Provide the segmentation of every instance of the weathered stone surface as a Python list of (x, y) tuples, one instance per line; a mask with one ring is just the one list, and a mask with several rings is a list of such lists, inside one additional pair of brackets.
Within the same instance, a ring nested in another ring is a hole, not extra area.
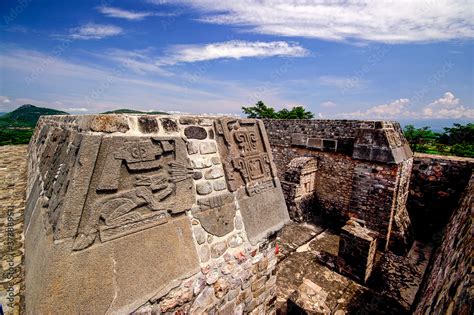
[(210, 257), (210, 250), (208, 245), (206, 244), (205, 244), (201, 246), (199, 250), (199, 254), (201, 262), (204, 263), (208, 261), (209, 261)]
[(124, 133), (129, 130), (129, 125), (126, 116), (120, 115), (98, 115), (93, 117), (90, 126), (91, 131), (108, 133), (119, 132)]
[(349, 220), (341, 230), (339, 245), (339, 251), (338, 255), (344, 262), (343, 271), (349, 275), (354, 277), (364, 284), (371, 275), (375, 260), (376, 248), (376, 233), (362, 226), (357, 222), (353, 220)]
[(211, 254), (212, 258), (217, 258), (223, 255), (224, 253), (227, 249), (227, 245), (225, 241), (224, 241), (213, 244), (211, 247)]
[(474, 294), (472, 290), (472, 216), (474, 189), (474, 176), (471, 175), (469, 183), (465, 190), (458, 207), (454, 212), (449, 221), (443, 234), (440, 246), (434, 254), (435, 258), (428, 270), (425, 278), (425, 282), (421, 285), (419, 295), (419, 302), (415, 309), (415, 314), (428, 314), (432, 313), (449, 314), (470, 314), (474, 309)]
[[(272, 148), (273, 157), (280, 176), (285, 197), (291, 218), (299, 222), (320, 220), (330, 221), (337, 225), (343, 225), (351, 216), (366, 221), (367, 227), (379, 233), (379, 247), (384, 250), (389, 248), (401, 253), (409, 249), (413, 238), (410, 219), (406, 210), (406, 204), (412, 160), (412, 154), (399, 124), (391, 121), (321, 120), (264, 120)], [(316, 169), (311, 176), (302, 176), (303, 169), (293, 168), (295, 163), (303, 166), (305, 159), (316, 161)], [(306, 177), (310, 177), (311, 181), (304, 183), (300, 182)], [(310, 193), (305, 193), (307, 183)]]
[(441, 241), (442, 233), (452, 214), (456, 209), (458, 205), (458, 201), (469, 181), (474, 165), (474, 159), (470, 158), (449, 156), (443, 156), (419, 153), (415, 153), (411, 175), (408, 201), (407, 202), (407, 207), (414, 230), (415, 235), (417, 239), (427, 242), (436, 241)]
[(221, 191), (226, 189), (227, 187), (225, 179), (221, 179), (223, 180), (217, 180), (213, 182), (213, 187), (215, 191)]
[(215, 153), (217, 152), (217, 148), (215, 142), (213, 141), (208, 141), (200, 143), (200, 153), (203, 154), (210, 154)]
[(187, 144), (188, 154), (192, 155), (195, 154), (199, 153), (199, 145), (197, 141), (189, 140)]
[(176, 132), (179, 130), (176, 121), (173, 119), (165, 118), (161, 118), (160, 120), (163, 127), (167, 132)]
[(26, 188), (26, 177), (27, 169), (25, 156), (27, 151), (27, 146), (23, 145), (18, 145), (12, 146), (8, 145), (6, 146), (0, 146), (0, 242), (0, 255), (1, 259), (0, 272), (0, 303), (5, 314), (21, 314), (24, 310), (24, 240), (23, 236), (24, 222), (24, 211), (25, 203), (24, 196)]
[(202, 195), (206, 195), (211, 193), (212, 191), (212, 184), (206, 181), (207, 182), (201, 182), (197, 184), (196, 185), (196, 190), (198, 194)]
[(229, 247), (234, 248), (239, 246), (243, 243), (243, 239), (238, 235), (233, 235), (227, 239), (227, 243)]
[(193, 210), (193, 216), (198, 219), (205, 230), (215, 236), (223, 236), (231, 232), (234, 228), (234, 217), (236, 211), (233, 196), (227, 193), (213, 196), (208, 198), (198, 200), (199, 210)]
[[(190, 208), (195, 200), (195, 196), (192, 175), (186, 156), (184, 141), (179, 138), (169, 138), (165, 139), (156, 137), (152, 139), (136, 137), (111, 137), (103, 139), (82, 216), (75, 242), (74, 249), (79, 250), (91, 245), (94, 241), (98, 231), (102, 242), (147, 228), (154, 225), (166, 223), (169, 219), (168, 212), (181, 213)], [(100, 218), (104, 219), (104, 225), (99, 225)]]
[(253, 245), (282, 227), (289, 219), (280, 184), (276, 176), (276, 170), (272, 161), (270, 148), (262, 123), (249, 119), (232, 119), (224, 118), (216, 121), (217, 140), (221, 157), (221, 161), (225, 161), (224, 169), (229, 191), (237, 191), (237, 197), (243, 218), (248, 238)]
[(207, 133), (205, 129), (201, 127), (193, 126), (188, 126), (190, 127), (186, 127), (184, 131), (185, 136), (189, 139), (195, 139), (202, 140), (207, 138)]
[[(257, 233), (249, 228), (258, 238), (250, 245), (242, 218), (237, 220), (239, 232), (234, 231), (235, 215), (239, 206), (238, 200), (252, 199), (254, 203), (266, 193), (279, 190), (262, 125), (255, 120), (238, 120), (242, 128), (229, 129), (234, 139), (230, 150), (219, 157), (216, 143), (223, 140), (223, 132), (214, 130), (216, 118), (186, 119), (187, 127), (178, 124), (179, 117), (117, 115), (109, 118), (98, 116), (42, 117), (32, 142), (28, 168), (33, 175), (29, 180), (27, 210), (29, 227), (26, 231), (27, 299), (27, 313), (39, 312), (84, 313), (138, 313), (161, 312), (178, 313), (227, 312), (234, 308), (251, 312), (271, 312), (275, 283), (265, 281), (260, 288), (246, 297), (245, 304), (234, 304), (241, 290), (251, 290), (251, 283), (256, 279), (270, 279), (275, 266), (274, 243), (265, 237), (281, 223), (272, 222)], [(244, 161), (252, 178), (245, 180), (245, 172), (232, 159)], [(240, 178), (227, 177), (223, 168), (230, 165)], [(246, 148), (238, 131), (244, 131), (250, 144), (250, 152)], [(254, 217), (248, 212), (250, 220), (259, 220), (270, 213)], [(128, 129), (120, 128), (120, 121), (126, 122)], [(257, 149), (253, 149), (254, 136), (256, 130)], [(233, 185), (237, 188), (230, 193), (226, 190)], [(182, 132), (189, 140), (181, 137)]]
[(224, 173), (221, 167), (214, 167), (206, 171), (204, 175), (206, 179), (216, 179), (224, 176)]
[(207, 168), (213, 165), (210, 159), (205, 157), (196, 157), (198, 158), (194, 158), (191, 160), (192, 166), (195, 169), (200, 169)]
[(193, 227), (193, 232), (197, 243), (199, 244), (203, 244), (206, 240), (206, 234), (203, 229), (199, 226), (195, 227)]
[(239, 192), (238, 200), (246, 232), (250, 242), (254, 244), (258, 242), (263, 238), (281, 229), (285, 223), (289, 221), (289, 217), (286, 208), (285, 201), (281, 192), (281, 187), (279, 181), (275, 179), (276, 187), (269, 191), (252, 197), (245, 196), (242, 192)]
[[(192, 245), (192, 238), (190, 224), (187, 218), (183, 216), (166, 224), (132, 234), (118, 242), (108, 242), (71, 255), (72, 244), (70, 240), (54, 245), (51, 237), (45, 236), (40, 209), (34, 213), (32, 225), (26, 236), (26, 288), (26, 313), (78, 313), (113, 312), (128, 313), (136, 309), (152, 296), (161, 285), (172, 280), (198, 271), (199, 265), (196, 252)], [(71, 272), (71, 266), (75, 266), (76, 272)], [(162, 259), (165, 252), (167, 259)]]
[(151, 116), (142, 116), (138, 117), (138, 123), (140, 131), (144, 133), (157, 133), (159, 130), (158, 122), (156, 118)]

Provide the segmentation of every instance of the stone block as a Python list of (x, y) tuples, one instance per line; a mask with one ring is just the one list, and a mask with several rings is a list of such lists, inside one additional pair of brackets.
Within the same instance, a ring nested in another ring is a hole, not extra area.
[(339, 251), (338, 255), (342, 260), (341, 268), (344, 273), (349, 275), (363, 283), (367, 281), (371, 274), (375, 260), (377, 244), (376, 233), (364, 227), (354, 220), (349, 220), (341, 230), (339, 245)]
[(193, 216), (200, 221), (203, 228), (209, 233), (216, 236), (223, 236), (234, 230), (234, 219), (236, 210), (233, 196), (228, 193), (213, 196), (211, 197), (198, 200), (199, 209), (193, 210)]
[(202, 182), (197, 184), (196, 187), (197, 193), (200, 195), (206, 195), (211, 193), (212, 191), (212, 185), (211, 183), (206, 181), (207, 182)]
[(200, 153), (204, 155), (207, 154), (209, 154), (216, 153), (217, 149), (216, 145), (214, 141), (207, 141), (200, 143)]
[(272, 233), (282, 228), (289, 218), (280, 183), (277, 177), (275, 165), (272, 160), (271, 151), (265, 130), (262, 122), (251, 119), (241, 119), (221, 118), (215, 122), (217, 135), (216, 139), (223, 164), (229, 191), (237, 191), (237, 198), (241, 211), (248, 239), (252, 244), (256, 244)]
[(156, 133), (160, 130), (159, 129), (158, 123), (156, 118), (151, 116), (140, 116), (138, 119), (139, 130), (144, 133)]
[(207, 138), (207, 133), (205, 129), (201, 127), (193, 126), (188, 126), (190, 127), (186, 127), (184, 131), (185, 136), (189, 139), (195, 139), (202, 140)]
[(192, 155), (195, 154), (199, 153), (199, 145), (197, 141), (189, 140), (187, 144), (188, 154)]
[(173, 119), (165, 118), (160, 119), (160, 120), (164, 130), (167, 132), (178, 132), (178, 126), (175, 120)]
[(217, 179), (224, 176), (224, 173), (222, 168), (220, 167), (213, 167), (213, 168), (207, 171), (206, 171), (204, 175), (206, 179)]
[(217, 258), (223, 255), (224, 253), (227, 249), (228, 248), (226, 242), (224, 241), (211, 245), (211, 254), (212, 258)]

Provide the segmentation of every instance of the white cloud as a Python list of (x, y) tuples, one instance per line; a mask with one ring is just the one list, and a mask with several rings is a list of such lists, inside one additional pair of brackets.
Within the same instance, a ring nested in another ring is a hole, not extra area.
[(214, 43), (203, 45), (178, 45), (169, 50), (168, 56), (157, 61), (157, 65), (172, 65), (180, 63), (186, 63), (227, 58), (228, 59), (239, 59), (247, 57), (260, 57), (260, 58), (277, 56), (298, 57), (306, 56), (309, 52), (304, 48), (295, 43), (290, 43), (282, 41), (266, 42), (253, 42), (233, 40), (233, 41)]
[(119, 8), (105, 6), (103, 7), (98, 7), (97, 10), (103, 14), (109, 17), (121, 18), (135, 21), (142, 20), (147, 17), (155, 15), (154, 13), (150, 12), (142, 12), (130, 11)]
[(148, 56), (147, 51), (129, 51), (117, 49), (113, 49), (108, 52), (105, 56), (108, 60), (113, 60), (119, 63), (124, 67), (129, 69), (138, 74), (142, 75), (148, 73), (155, 73), (163, 75), (170, 75), (172, 74), (163, 69), (155, 63), (152, 57)]
[(7, 104), (11, 102), (11, 101), (8, 97), (4, 96), (0, 96), (0, 101), (5, 104)]
[(457, 119), (462, 118), (474, 119), (474, 109), (465, 107), (459, 104), (460, 102), (459, 98), (456, 98), (453, 93), (449, 92), (445, 92), (443, 97), (431, 103), (423, 108), (422, 112), (423, 118), (453, 118)]
[[(190, 82), (179, 74), (164, 78), (155, 76), (139, 76), (125, 68), (109, 67), (102, 65), (78, 62), (32, 50), (8, 49), (0, 52), (0, 72), (9, 78), (10, 84), (14, 86), (24, 86), (27, 82), (28, 88), (8, 92), (3, 90), (0, 84), (0, 95), (7, 95), (12, 96), (10, 105), (0, 103), (6, 110), (1, 111), (9, 111), (23, 104), (30, 103), (35, 105), (68, 111), (67, 108), (87, 108), (89, 113), (102, 112), (108, 110), (120, 108), (131, 108), (139, 110), (145, 110), (154, 109), (164, 111), (171, 110), (196, 113), (204, 112), (225, 113), (241, 113), (241, 106), (248, 103), (248, 94), (259, 82), (244, 82), (236, 80), (216, 80), (208, 78), (203, 74), (196, 82)], [(270, 103), (279, 104), (291, 103), (292, 101), (280, 98), (279, 94), (270, 94), (267, 99)], [(15, 94), (22, 98), (13, 98), (12, 94)]]
[[(209, 23), (240, 26), (257, 33), (287, 36), (296, 36), (338, 41), (345, 40), (374, 41), (379, 42), (396, 43), (436, 41), (443, 41), (455, 39), (470, 39), (474, 37), (474, 17), (471, 0), (382, 0), (378, 1), (366, 0), (348, 0), (344, 1), (322, 0), (263, 0), (259, 1), (249, 0), (223, 0), (219, 1), (209, 0), (180, 0), (181, 3), (195, 8), (202, 14), (201, 21)], [(153, 1), (159, 5), (168, 1)]]
[(329, 108), (336, 107), (336, 103), (329, 101), (327, 101), (320, 104), (321, 107)]
[(99, 24), (89, 23), (70, 30), (70, 38), (75, 39), (81, 39), (85, 40), (94, 39), (102, 39), (107, 37), (116, 36), (122, 34), (123, 32), (122, 28), (113, 25)]
[(411, 100), (405, 98), (401, 98), (394, 101), (390, 103), (374, 106), (365, 111), (359, 111), (347, 113), (342, 113), (335, 115), (338, 117), (357, 119), (387, 119), (405, 117), (403, 116), (409, 115), (407, 108)]
[(460, 104), (460, 99), (455, 97), (453, 93), (449, 92), (445, 92), (443, 97), (427, 105), (423, 106), (418, 110), (411, 108), (410, 100), (405, 98), (399, 99), (387, 104), (384, 104), (371, 107), (365, 111), (360, 111), (337, 114), (335, 117), (361, 119), (395, 119), (400, 118), (423, 119), (474, 119), (474, 108), (466, 107)]

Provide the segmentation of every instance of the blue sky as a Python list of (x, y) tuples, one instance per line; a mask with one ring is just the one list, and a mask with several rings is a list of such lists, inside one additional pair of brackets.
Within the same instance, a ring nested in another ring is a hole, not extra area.
[(450, 0), (386, 1), (207, 1), (125, 0), (81, 1), (12, 0), (0, 2), (0, 112), (11, 110), (25, 103), (61, 109), (73, 113), (91, 113), (120, 108), (174, 111), (196, 113), (220, 113), (241, 114), (241, 106), (249, 106), (260, 100), (278, 109), (301, 105), (323, 118), (458, 119), (474, 119), (474, 75), (473, 70), (474, 48), (474, 10), (471, 1)]

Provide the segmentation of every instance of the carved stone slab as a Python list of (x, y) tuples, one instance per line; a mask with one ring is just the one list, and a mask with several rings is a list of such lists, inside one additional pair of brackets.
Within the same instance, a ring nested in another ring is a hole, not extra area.
[(261, 239), (281, 228), (285, 222), (290, 221), (280, 184), (277, 178), (275, 166), (272, 160), (270, 147), (262, 122), (254, 119), (239, 119), (223, 118), (215, 121), (218, 143), (229, 191), (236, 191), (238, 201), (249, 240), (254, 244), (258, 243)]
[(201, 225), (207, 232), (216, 236), (223, 236), (233, 231), (234, 229), (234, 219), (236, 210), (233, 195), (229, 193), (218, 195), (204, 199), (200, 199), (198, 202), (199, 208), (197, 211), (193, 211), (193, 216), (200, 221)]
[(188, 160), (184, 141), (179, 138), (113, 137), (104, 137), (101, 146), (96, 165), (89, 189), (74, 246), (74, 250), (80, 250), (89, 246), (95, 241), (99, 231), (100, 242), (104, 242), (168, 222), (171, 214), (177, 214), (191, 208), (195, 201), (195, 194), (192, 177), (193, 173)]

